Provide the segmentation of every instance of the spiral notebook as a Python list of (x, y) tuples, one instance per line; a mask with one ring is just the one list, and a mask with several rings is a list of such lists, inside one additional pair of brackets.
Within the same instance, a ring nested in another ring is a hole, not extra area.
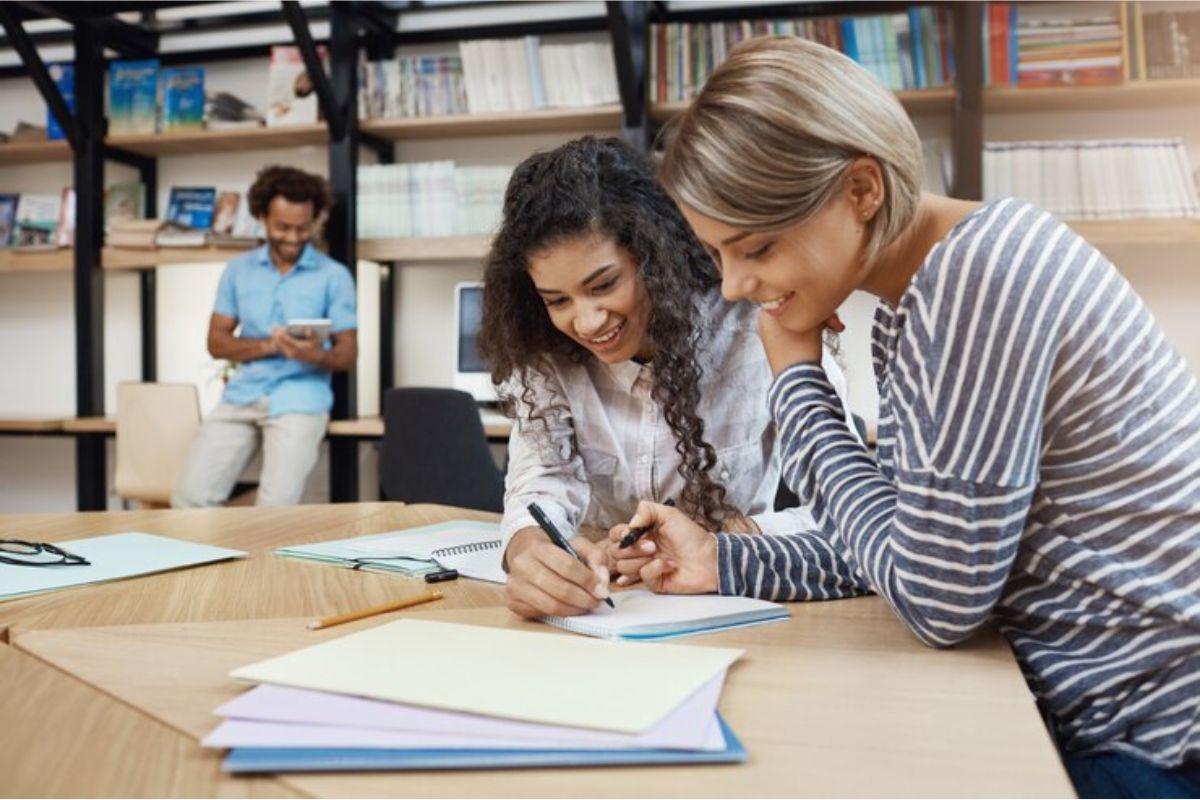
[(502, 584), (508, 579), (501, 566), (501, 546), (503, 542), (498, 524), (474, 521), (458, 520), (426, 526), (346, 539), (280, 548), (274, 552), (281, 556), (326, 562), (361, 570), (391, 572), (412, 576), (419, 576), (446, 568), (457, 570), (462, 576)]
[(605, 639), (649, 640), (679, 637), (786, 620), (790, 615), (784, 606), (769, 601), (739, 596), (697, 595), (667, 595), (639, 589), (613, 593), (614, 609), (601, 604), (589, 614), (570, 617), (544, 616), (541, 621), (566, 630)]

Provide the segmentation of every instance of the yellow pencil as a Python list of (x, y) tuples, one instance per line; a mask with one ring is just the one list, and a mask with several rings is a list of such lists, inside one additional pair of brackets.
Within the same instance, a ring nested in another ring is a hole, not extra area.
[(444, 594), (440, 591), (433, 591), (426, 594), (387, 604), (377, 606), (357, 611), (349, 612), (312, 621), (306, 627), (311, 630), (317, 630), (361, 619), (378, 614), (390, 612), (441, 599)]

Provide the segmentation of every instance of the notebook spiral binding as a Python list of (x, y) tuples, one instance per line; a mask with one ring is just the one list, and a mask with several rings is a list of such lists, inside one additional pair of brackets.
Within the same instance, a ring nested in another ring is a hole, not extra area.
[(497, 548), (501, 545), (501, 540), (490, 540), (488, 541), (478, 542), (461, 545), (455, 547), (443, 548), (432, 551), (431, 555), (436, 559), (444, 557), (462, 555)]

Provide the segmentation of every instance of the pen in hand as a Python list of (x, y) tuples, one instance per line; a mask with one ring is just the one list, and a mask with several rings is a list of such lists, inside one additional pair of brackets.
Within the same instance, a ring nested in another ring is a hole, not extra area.
[[(534, 519), (555, 545), (586, 566), (586, 562), (562, 535), (542, 509), (534, 502), (530, 502), (527, 507)], [(616, 608), (611, 598), (604, 598), (604, 602), (611, 608)]]
[[(653, 526), (648, 525), (631, 528), (622, 538), (619, 543), (619, 549), (626, 549), (630, 547), (638, 541), (643, 536), (651, 530)], [(674, 499), (669, 499), (665, 501), (664, 505), (674, 508), (675, 504)]]

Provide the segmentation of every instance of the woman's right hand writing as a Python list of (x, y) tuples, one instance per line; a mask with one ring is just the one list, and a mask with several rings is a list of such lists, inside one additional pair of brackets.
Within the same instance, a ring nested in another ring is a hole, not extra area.
[(518, 531), (510, 540), (505, 556), (509, 571), (505, 592), (507, 607), (516, 614), (528, 618), (540, 616), (572, 616), (589, 612), (608, 596), (609, 573), (605, 550), (580, 535), (572, 539), (570, 544), (586, 562), (586, 566), (552, 543), (540, 528), (530, 527)]
[[(691, 594), (709, 593), (718, 591), (716, 541), (714, 536), (680, 510), (664, 505), (642, 502), (627, 526), (618, 526), (609, 531), (608, 554), (625, 584), (639, 578), (655, 593)], [(627, 548), (619, 548), (619, 541), (629, 527), (651, 526), (651, 530), (636, 543)]]

